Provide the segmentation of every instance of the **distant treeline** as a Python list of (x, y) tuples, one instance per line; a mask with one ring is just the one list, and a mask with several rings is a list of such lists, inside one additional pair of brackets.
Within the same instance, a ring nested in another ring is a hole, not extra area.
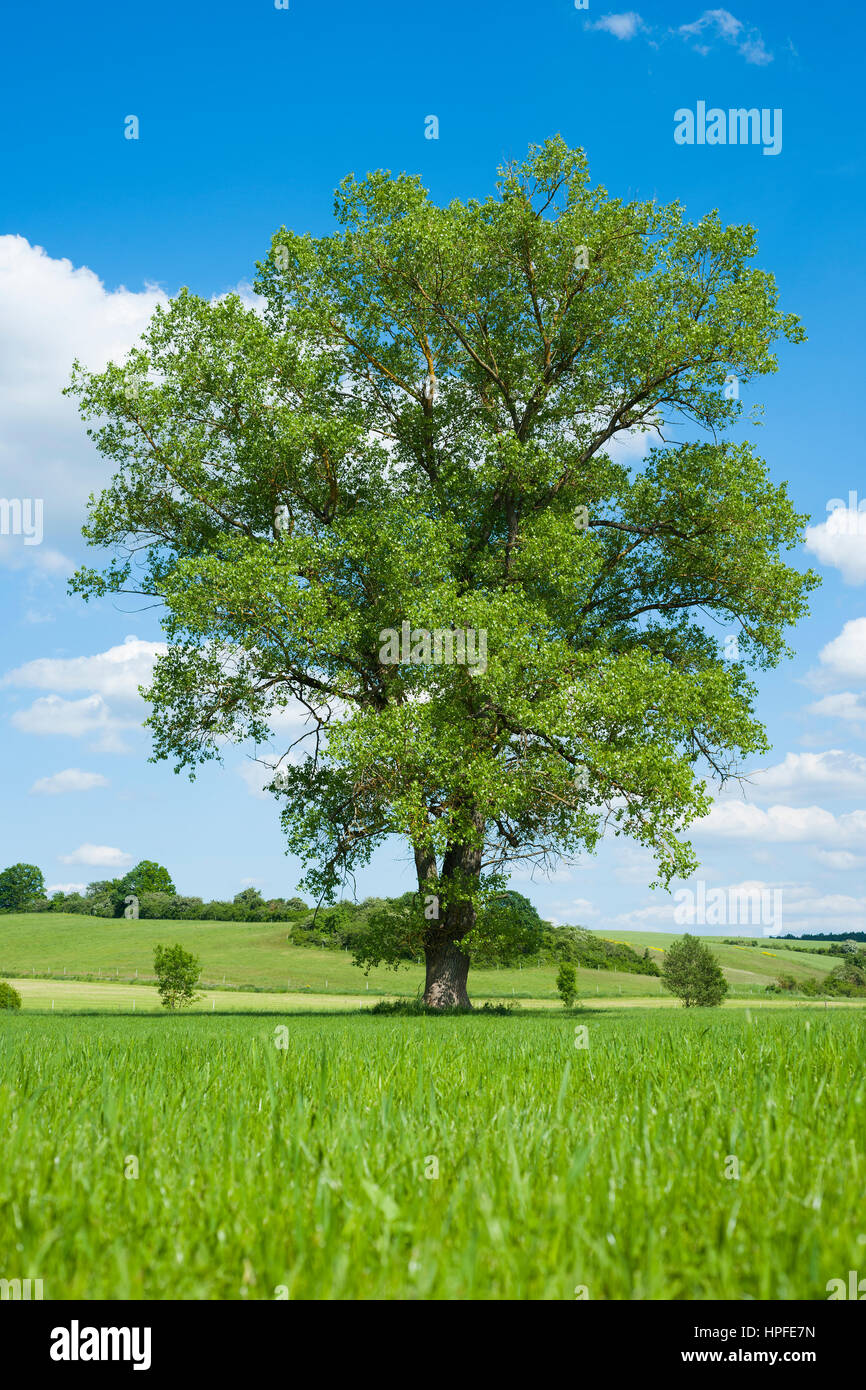
[(772, 940), (822, 941), (836, 943), (843, 943), (847, 941), (866, 943), (866, 931), (859, 932), (831, 933), (812, 932), (805, 934), (797, 934), (789, 933), (782, 935), (774, 934)]

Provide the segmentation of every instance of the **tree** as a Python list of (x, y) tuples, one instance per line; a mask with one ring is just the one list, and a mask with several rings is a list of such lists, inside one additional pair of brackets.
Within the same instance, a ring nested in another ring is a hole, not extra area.
[(703, 941), (686, 933), (681, 940), (675, 942), (667, 949), (661, 971), (662, 985), (681, 999), (686, 1007), (719, 1005), (728, 991), (728, 984), (716, 957), (711, 948)]
[(233, 898), (234, 903), (247, 907), (254, 908), (264, 906), (264, 900), (260, 891), (254, 887), (250, 886), (245, 888)]
[(175, 895), (177, 891), (168, 870), (154, 861), (145, 860), (140, 862), (118, 881), (123, 899), (130, 894), (140, 897), (143, 893), (163, 893)]
[(577, 995), (577, 986), (576, 973), (574, 965), (564, 961), (559, 968), (556, 979), (556, 987), (565, 1008), (571, 1008)]
[(0, 872), (0, 909), (15, 911), (22, 911), (28, 904), (45, 896), (45, 886), (42, 872), (36, 865), (17, 863)]
[(22, 1002), (20, 994), (14, 987), (4, 981), (0, 981), (0, 1010), (8, 1010), (17, 1011), (21, 1009)]
[[(689, 225), (679, 205), (621, 201), (590, 187), (585, 156), (556, 137), (504, 169), (494, 196), (436, 207), (416, 177), (378, 172), (340, 185), (334, 234), (316, 238), (280, 229), (256, 279), (260, 311), (233, 295), (212, 303), (185, 291), (157, 312), (128, 359), (94, 375), (76, 363), (70, 388), (116, 474), (91, 507), (85, 537), (116, 552), (107, 569), (80, 569), (71, 586), (86, 598), (131, 592), (163, 605), (167, 645), (148, 692), (155, 755), (190, 773), (233, 740), (273, 744), (272, 715), (302, 709), (308, 721), (271, 780), (289, 847), (309, 865), (301, 886), (328, 902), (384, 841), (403, 836), (415, 864), (428, 1005), (464, 1005), (478, 922), (515, 863), (546, 865), (595, 848), (607, 827), (651, 850), (663, 885), (695, 868), (687, 827), (711, 807), (707, 777), (722, 783), (745, 757), (768, 749), (747, 668), (774, 666), (817, 578), (783, 563), (806, 524), (750, 445), (721, 438), (740, 417), (739, 385), (775, 370), (774, 339), (803, 340), (799, 320), (779, 310), (773, 277), (753, 265), (757, 243), (751, 226), (724, 227), (715, 212)], [(651, 445), (642, 463), (622, 461), (615, 444), (647, 434)], [(724, 633), (737, 635), (737, 660), (730, 660)]]
[(201, 971), (201, 961), (179, 944), (170, 947), (156, 946), (154, 953), (154, 968), (157, 979), (157, 988), (164, 1006), (172, 1010), (185, 1006), (199, 997), (196, 990)]

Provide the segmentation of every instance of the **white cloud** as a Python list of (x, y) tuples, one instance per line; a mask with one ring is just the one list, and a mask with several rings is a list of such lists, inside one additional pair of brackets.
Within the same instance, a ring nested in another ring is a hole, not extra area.
[(114, 715), (105, 700), (96, 694), (78, 700), (66, 700), (56, 695), (39, 698), (30, 707), (11, 714), (10, 723), (21, 732), (43, 736), (54, 735), (73, 737), (93, 737), (94, 741), (89, 746), (92, 751), (119, 753), (128, 752), (129, 748), (119, 731), (140, 726), (138, 720), (122, 719)]
[(815, 526), (807, 528), (805, 534), (805, 548), (817, 556), (820, 563), (839, 570), (848, 585), (860, 585), (866, 581), (866, 513), (860, 512), (856, 505), (849, 507), (834, 507), (825, 521)]
[(55, 892), (61, 892), (65, 894), (78, 893), (83, 894), (87, 885), (83, 883), (56, 883), (46, 886), (46, 894), (49, 895)]
[[(146, 328), (156, 308), (169, 302), (167, 292), (151, 283), (138, 290), (108, 288), (93, 271), (63, 258), (55, 259), (20, 235), (0, 235), (0, 318), (4, 328), (0, 344), (0, 417), (3, 421), (0, 461), (4, 497), (43, 499), (44, 543), (25, 546), (21, 537), (0, 538), (0, 565), (17, 568), (27, 564), (44, 571), (70, 573), (76, 564), (64, 552), (76, 553), (83, 546), (80, 533), (89, 493), (98, 492), (109, 483), (114, 466), (97, 452), (80, 418), (76, 400), (61, 393), (68, 384), (74, 358), (91, 371), (101, 371), (109, 361), (122, 362)], [(249, 308), (260, 304), (244, 281), (235, 290)]]
[(784, 805), (774, 805), (765, 810), (747, 803), (727, 801), (716, 803), (707, 817), (694, 823), (693, 833), (729, 839), (749, 840), (755, 843), (801, 843), (813, 841), (819, 844), (830, 842), (838, 846), (853, 844), (866, 844), (866, 811), (858, 810), (838, 816), (816, 805), (800, 808)]
[(676, 904), (672, 901), (633, 910), (618, 914), (613, 919), (615, 925), (621, 927), (646, 930), (653, 923), (665, 925), (674, 923), (674, 912)]
[(67, 658), (38, 658), (11, 671), (3, 677), (2, 684), (66, 692), (87, 690), (108, 698), (139, 700), (138, 687), (149, 683), (155, 659), (167, 650), (166, 643), (141, 640), (131, 634), (120, 644), (96, 655)]
[(67, 855), (60, 855), (59, 859), (61, 863), (116, 868), (128, 867), (132, 862), (132, 855), (117, 848), (84, 843)]
[(713, 40), (717, 39), (734, 46), (748, 64), (763, 66), (773, 61), (773, 55), (769, 52), (759, 31), (753, 27), (748, 27), (724, 8), (705, 10), (697, 20), (679, 26), (676, 33), (686, 41), (698, 41), (691, 43), (696, 51), (705, 56), (711, 49)]
[(591, 901), (584, 898), (576, 898), (570, 901), (569, 906), (570, 910), (583, 917), (595, 917), (599, 915), (599, 909), (595, 907)]
[(827, 894), (816, 897), (802, 899), (786, 905), (786, 911), (790, 914), (813, 917), (818, 914), (825, 915), (859, 915), (861, 919), (866, 919), (866, 897), (857, 898), (846, 894)]
[(121, 731), (142, 727), (145, 708), (137, 687), (149, 684), (155, 659), (166, 650), (166, 644), (128, 636), (123, 643), (91, 656), (38, 658), (8, 672), (0, 685), (68, 692), (86, 690), (92, 692), (75, 701), (55, 693), (36, 699), (32, 705), (11, 714), (11, 724), (21, 732), (39, 735), (64, 735), (70, 737), (92, 737), (95, 741), (88, 746), (94, 751), (121, 753), (130, 751)]
[(257, 798), (270, 801), (273, 797), (273, 793), (266, 791), (267, 786), (273, 781), (275, 768), (280, 760), (275, 757), (266, 757), (255, 759), (250, 759), (239, 765), (236, 770), (246, 785), (249, 793)]
[(87, 437), (73, 400), (62, 395), (75, 356), (89, 369), (101, 370), (109, 360), (121, 360), (146, 326), (154, 309), (168, 297), (153, 284), (136, 293), (122, 286), (109, 291), (93, 271), (51, 256), (19, 235), (0, 235), (0, 319), (4, 327), (0, 350), (0, 411), (4, 424), (0, 450), (0, 472), (6, 497), (41, 497), (44, 501), (44, 545), (0, 548), (0, 563), (19, 564), (25, 561), (70, 570), (71, 564), (58, 552), (78, 545), (87, 496), (107, 484), (111, 469)]
[(665, 37), (678, 38), (688, 43), (694, 51), (704, 56), (710, 53), (716, 40), (734, 47), (742, 58), (750, 65), (765, 66), (773, 61), (773, 54), (769, 52), (759, 31), (754, 26), (748, 26), (725, 9), (717, 8), (704, 11), (697, 19), (660, 34), (635, 11), (604, 15), (598, 21), (587, 21), (584, 26), (586, 30), (605, 32), (622, 41), (629, 41), (640, 35), (655, 49)]
[(631, 11), (622, 13), (605, 15), (595, 22), (589, 21), (585, 24), (585, 28), (609, 33), (620, 40), (631, 40), (637, 33), (647, 31), (647, 27), (640, 15), (636, 12)]
[(30, 789), (32, 794), (56, 795), (71, 792), (85, 791), (98, 787), (108, 786), (108, 779), (102, 774), (71, 768), (37, 780)]
[(859, 796), (866, 794), (866, 757), (844, 750), (833, 749), (818, 753), (788, 753), (783, 762), (767, 769), (756, 770), (747, 774), (751, 794), (760, 798), (777, 796), (782, 793), (811, 797), (820, 789), (824, 794)]
[(824, 717), (833, 718), (853, 723), (866, 722), (866, 704), (861, 703), (860, 697), (852, 692), (842, 692), (837, 694), (829, 695), (806, 707), (806, 713)]
[(823, 647), (819, 654), (819, 659), (827, 674), (835, 678), (857, 680), (866, 680), (866, 616), (846, 621), (839, 635)]
[(817, 850), (814, 857), (823, 865), (828, 868), (839, 871), (858, 869), (866, 865), (866, 856), (854, 854), (844, 850)]

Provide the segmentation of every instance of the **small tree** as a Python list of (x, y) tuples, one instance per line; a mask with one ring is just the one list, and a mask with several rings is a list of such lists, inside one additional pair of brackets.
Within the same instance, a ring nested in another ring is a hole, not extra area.
[(253, 909), (264, 906), (264, 900), (260, 891), (252, 886), (248, 886), (234, 896), (233, 903)]
[(0, 908), (15, 911), (22, 911), (28, 903), (45, 896), (45, 888), (43, 874), (36, 865), (17, 863), (0, 872)]
[(157, 986), (163, 1005), (172, 1010), (183, 1007), (200, 997), (196, 991), (201, 971), (201, 961), (179, 944), (170, 947), (156, 946), (154, 953), (154, 968), (157, 979)]
[(573, 1005), (577, 992), (576, 970), (573, 964), (564, 961), (559, 968), (556, 980), (556, 987), (565, 1008), (569, 1008)]
[(727, 993), (729, 987), (717, 960), (709, 945), (697, 938), (686, 933), (681, 940), (672, 944), (667, 950), (661, 972), (662, 984), (672, 993), (681, 998), (685, 1006), (718, 1006)]
[(20, 994), (11, 985), (4, 981), (0, 981), (0, 1010), (20, 1010), (22, 1002)]

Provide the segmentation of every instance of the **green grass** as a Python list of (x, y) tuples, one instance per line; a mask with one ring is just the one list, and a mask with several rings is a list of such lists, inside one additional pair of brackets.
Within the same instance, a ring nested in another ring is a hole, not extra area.
[[(364, 1014), (284, 1018), (286, 1049), (274, 1045), (279, 1018), (184, 1016), (101, 1018), (0, 1016), (0, 1243), (4, 1277), (43, 1278), (46, 1298), (272, 1299), (281, 1285), (295, 1298), (573, 1299), (579, 1285), (594, 1299), (827, 1299), (826, 1282), (865, 1265), (863, 1016), (860, 1011), (803, 1007), (796, 1010), (597, 1010), (580, 1020), (545, 1010), (511, 1017), (374, 1018)], [(740, 1179), (724, 1178), (729, 1154), (739, 1160)], [(589, 1048), (575, 1048), (575, 1027), (587, 1026)], [(125, 1178), (133, 1155), (140, 1176)]]
[[(42, 1013), (109, 1014), (162, 1014), (164, 1010), (154, 985), (138, 983), (28, 978), (15, 980), (24, 1011)], [(222, 988), (201, 991), (201, 997), (184, 1011), (196, 1013), (265, 1013), (352, 1012), (371, 1007), (382, 998), (403, 999), (407, 997), (368, 992), (362, 988), (351, 994), (307, 990), (287, 992), (250, 991)], [(631, 1008), (681, 1008), (680, 1002), (666, 992), (656, 995), (610, 994), (606, 997), (591, 995), (579, 1001), (579, 1007), (592, 1009)], [(722, 1002), (725, 1008), (791, 1009), (792, 997), (761, 993), (753, 998), (733, 996)], [(512, 999), (508, 997), (507, 1008), (516, 1005), (524, 1009), (559, 1010), (562, 1006), (558, 998), (532, 998)], [(820, 1007), (839, 1008), (866, 1007), (866, 998), (825, 1000)], [(475, 1006), (485, 1003), (485, 996), (473, 992)], [(797, 1000), (793, 1007), (807, 1007), (807, 1000)], [(494, 997), (491, 1002), (502, 1003), (502, 996)]]
[[(335, 995), (367, 993), (364, 974), (352, 965), (350, 953), (289, 944), (286, 927), (263, 924), (141, 921), (137, 923), (64, 914), (0, 915), (0, 978), (81, 976), (124, 981), (152, 978), (153, 948), (160, 943), (178, 942), (202, 958), (204, 985), (276, 991), (305, 991)], [(759, 996), (781, 970), (799, 980), (823, 977), (835, 962), (831, 956), (785, 951), (774, 942), (761, 942), (758, 948), (739, 948), (711, 939), (734, 994)], [(519, 998), (556, 1000), (555, 965), (470, 971), (471, 997), (495, 999)], [(582, 998), (662, 996), (659, 979), (622, 972), (578, 970), (578, 994)], [(383, 968), (371, 971), (368, 979), (370, 995), (415, 995), (423, 984), (423, 967), (414, 965), (396, 972)], [(627, 939), (640, 950), (647, 945), (655, 962), (663, 960), (662, 949), (676, 939), (671, 933), (609, 933), (610, 939)]]

